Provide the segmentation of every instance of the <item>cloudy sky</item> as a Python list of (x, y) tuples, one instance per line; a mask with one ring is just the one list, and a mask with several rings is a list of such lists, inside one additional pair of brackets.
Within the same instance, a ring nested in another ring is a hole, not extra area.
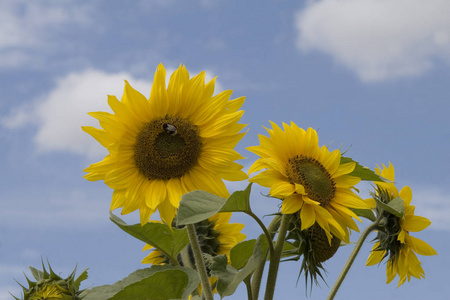
[[(161, 62), (171, 71), (183, 62), (192, 75), (206, 69), (209, 78), (218, 76), (218, 91), (232, 88), (234, 97), (246, 96), (244, 121), (250, 130), (236, 149), (249, 159), (240, 162), (247, 167), (257, 158), (244, 148), (258, 143), (257, 134), (262, 134), (270, 119), (277, 123), (293, 121), (304, 128), (311, 127), (319, 130), (320, 143), (336, 148), (350, 149), (347, 154), (368, 167), (391, 161), (396, 169), (396, 180), (399, 186), (411, 185), (417, 214), (427, 216), (433, 223), (426, 231), (415, 235), (431, 244), (440, 255), (432, 257), (420, 257), (426, 274), (426, 280), (415, 280), (397, 289), (395, 283), (385, 285), (385, 265), (364, 267), (371, 245), (367, 242), (338, 294), (337, 299), (356, 299), (363, 293), (365, 299), (438, 299), (444, 292), (450, 261), (448, 256), (450, 221), (449, 183), (450, 111), (450, 2), (446, 0), (365, 0), (267, 1), (181, 0), (115, 1), (50, 1), (1, 0), (0, 5), (0, 148), (0, 300), (10, 299), (8, 291), (18, 295), (20, 291), (13, 278), (23, 283), (27, 265), (39, 266), (41, 257), (48, 258), (56, 270), (66, 276), (77, 263), (80, 270), (90, 268), (85, 287), (114, 283), (142, 265), (142, 243), (129, 237), (109, 221), (108, 214), (112, 191), (102, 182), (89, 182), (83, 178), (83, 169), (106, 154), (104, 149), (79, 128), (83, 125), (97, 125), (86, 113), (99, 110), (108, 111), (106, 94), (121, 96), (125, 80), (148, 97), (156, 66)], [(281, 266), (281, 275), (276, 293), (286, 299), (302, 299), (306, 295), (302, 277), (296, 287), (299, 263), (286, 263)], [(332, 285), (353, 246), (345, 246), (326, 264), (328, 285)], [(276, 212), (278, 203), (260, 196), (264, 189), (254, 189), (252, 204), (259, 216)], [(244, 231), (250, 238), (259, 235), (258, 227), (246, 216), (236, 215), (233, 221), (247, 223)], [(315, 288), (309, 299), (324, 299), (330, 289), (323, 283), (321, 288)], [(245, 187), (247, 182), (228, 184), (231, 191)], [(138, 215), (132, 214), (124, 218), (130, 223), (139, 223)], [(370, 185), (361, 185), (361, 197), (367, 197)], [(233, 300), (245, 296), (245, 289), (241, 286)]]

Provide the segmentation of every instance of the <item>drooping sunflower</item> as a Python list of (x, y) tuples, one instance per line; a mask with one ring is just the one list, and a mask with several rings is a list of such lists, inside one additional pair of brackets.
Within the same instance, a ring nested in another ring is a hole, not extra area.
[[(387, 283), (390, 283), (398, 274), (399, 278), (398, 286), (402, 285), (408, 278), (408, 283), (412, 276), (418, 279), (424, 278), (425, 274), (420, 262), (415, 253), (426, 256), (437, 255), (436, 251), (427, 243), (410, 235), (409, 232), (418, 232), (423, 230), (431, 224), (430, 220), (424, 217), (415, 215), (415, 206), (411, 205), (412, 193), (410, 186), (404, 186), (399, 192), (394, 183), (395, 175), (395, 171), (393, 166), (390, 162), (388, 167), (382, 165), (383, 168), (378, 167), (375, 169), (377, 174), (391, 181), (392, 182), (375, 182), (377, 186), (377, 193), (373, 195), (383, 202), (386, 203), (399, 196), (403, 200), (405, 215), (400, 218), (388, 212), (377, 209), (378, 214), (382, 213), (385, 220), (384, 225), (378, 232), (376, 240), (371, 253), (366, 263), (368, 266), (379, 264), (384, 258), (388, 257), (386, 272), (387, 276)], [(367, 200), (373, 207), (377, 206), (374, 198)]]
[(311, 128), (304, 130), (292, 122), (290, 126), (283, 123), (284, 132), (276, 123), (271, 122), (273, 129), (266, 129), (271, 137), (259, 135), (260, 145), (246, 148), (261, 157), (251, 166), (249, 173), (265, 170), (248, 180), (270, 188), (269, 195), (282, 199), (281, 214), (292, 214), (300, 211), (301, 230), (305, 230), (316, 223), (324, 230), (331, 244), (332, 235), (348, 243), (349, 237), (349, 229), (359, 230), (352, 217), (360, 220), (350, 208), (368, 209), (370, 207), (351, 190), (361, 179), (347, 175), (355, 169), (355, 163), (349, 163), (341, 164), (341, 154), (339, 150), (329, 151), (326, 146), (319, 147), (317, 132)]
[(83, 126), (83, 130), (91, 135), (108, 150), (109, 154), (101, 161), (85, 169), (85, 178), (92, 181), (103, 180), (110, 188), (114, 189), (111, 205), (111, 210), (122, 207), (122, 214), (127, 214), (139, 209), (141, 224), (145, 224), (157, 209), (162, 220), (168, 224), (172, 223), (182, 195), (192, 190), (203, 190), (225, 198), (229, 194), (222, 180), (238, 181), (248, 178), (235, 161), (244, 158), (233, 149), (245, 133), (240, 133), (246, 125), (238, 123), (243, 113), (240, 109), (246, 97), (229, 100), (232, 90), (224, 91), (214, 96), (215, 78), (205, 85), (205, 71), (191, 78), (186, 68), (181, 65), (171, 76), (166, 87), (166, 71), (161, 63), (156, 70), (149, 100), (125, 82), (125, 90), (120, 102), (115, 96), (108, 96), (108, 102), (114, 113), (100, 112), (88, 113), (98, 120), (102, 129)]
[[(206, 253), (212, 256), (221, 255), (226, 255), (229, 261), (230, 250), (238, 243), (244, 240), (246, 235), (240, 232), (244, 227), (244, 225), (239, 223), (229, 223), (232, 213), (219, 213), (203, 221), (195, 224), (194, 224), (199, 241), (202, 253)], [(142, 263), (158, 265), (170, 263), (170, 262), (161, 251), (158, 250), (147, 244), (143, 249), (144, 251), (153, 249), (151, 253), (142, 260)], [(188, 250), (188, 255), (190, 259), (190, 262), (183, 262), (181, 255), (180, 257), (180, 263), (195, 265), (193, 254), (189, 245)]]

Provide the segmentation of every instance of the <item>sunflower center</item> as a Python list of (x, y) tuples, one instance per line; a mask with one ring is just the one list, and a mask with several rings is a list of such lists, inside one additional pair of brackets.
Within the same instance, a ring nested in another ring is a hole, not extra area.
[(291, 183), (301, 184), (305, 189), (307, 196), (311, 199), (318, 202), (323, 206), (327, 206), (331, 201), (335, 194), (335, 184), (326, 168), (318, 161), (312, 158), (303, 156), (297, 156), (290, 159), (286, 167), (287, 176)]
[(187, 120), (176, 117), (167, 117), (154, 120), (143, 127), (141, 131), (137, 136), (135, 147), (134, 159), (137, 167), (144, 176), (151, 180), (157, 179), (166, 180), (173, 178), (179, 178), (189, 171), (198, 161), (201, 150), (202, 143), (195, 126)]

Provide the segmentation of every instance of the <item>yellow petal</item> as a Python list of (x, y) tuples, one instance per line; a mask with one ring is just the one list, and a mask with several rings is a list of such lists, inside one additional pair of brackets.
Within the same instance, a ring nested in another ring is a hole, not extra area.
[(412, 215), (405, 215), (402, 225), (402, 228), (407, 231), (417, 232), (423, 230), (428, 227), (431, 223), (431, 221), (425, 217)]
[(426, 256), (437, 255), (437, 253), (430, 245), (423, 241), (419, 239), (412, 236), (407, 236), (405, 239), (406, 244), (414, 251), (418, 254)]
[(408, 186), (404, 186), (399, 193), (399, 195), (404, 202), (405, 206), (408, 205), (410, 205), (412, 198), (412, 192), (410, 187)]
[(366, 262), (366, 266), (371, 266), (380, 263), (384, 257), (386, 251), (380, 251), (374, 250), (379, 246), (379, 242), (377, 242), (373, 247), (371, 252)]
[(296, 212), (300, 210), (303, 204), (303, 201), (302, 196), (294, 194), (292, 194), (292, 195), (285, 198), (282, 203), (281, 213), (284, 214), (291, 214)]
[(284, 198), (291, 195), (295, 192), (295, 189), (293, 185), (288, 182), (284, 181), (277, 181), (271, 186), (270, 195), (279, 198)]
[(305, 204), (301, 209), (300, 213), (301, 223), (301, 230), (304, 230), (312, 226), (316, 221), (315, 212), (314, 208), (310, 205), (309, 204)]

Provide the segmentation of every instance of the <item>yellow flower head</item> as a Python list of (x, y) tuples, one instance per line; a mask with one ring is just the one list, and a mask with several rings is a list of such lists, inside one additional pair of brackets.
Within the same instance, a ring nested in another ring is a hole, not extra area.
[[(424, 271), (415, 253), (428, 256), (437, 254), (433, 248), (425, 242), (410, 235), (409, 232), (418, 232), (423, 230), (431, 224), (430, 220), (424, 217), (414, 215), (415, 206), (411, 205), (412, 195), (411, 188), (407, 186), (403, 187), (399, 193), (393, 182), (395, 178), (395, 172), (391, 162), (388, 167), (382, 165), (382, 170), (380, 167), (376, 168), (377, 174), (382, 176), (391, 181), (391, 183), (379, 182), (375, 182), (378, 188), (376, 196), (383, 202), (387, 202), (399, 196), (403, 201), (405, 214), (401, 219), (388, 212), (384, 212), (386, 223), (383, 230), (378, 231), (377, 240), (366, 263), (368, 266), (380, 263), (385, 257), (389, 257), (386, 270), (387, 278), (387, 283), (390, 283), (398, 274), (399, 278), (398, 286), (402, 285), (408, 278), (408, 283), (412, 276), (418, 279), (424, 278)], [(373, 206), (375, 206), (375, 200), (369, 199)]]
[(125, 90), (120, 102), (115, 96), (108, 96), (108, 102), (114, 113), (94, 112), (89, 114), (98, 120), (102, 129), (83, 126), (83, 130), (91, 135), (101, 144), (108, 149), (109, 153), (103, 160), (85, 169), (85, 178), (92, 181), (103, 180), (110, 188), (114, 189), (111, 206), (111, 210), (122, 207), (122, 214), (127, 214), (139, 209), (141, 224), (145, 224), (157, 209), (162, 220), (168, 224), (172, 223), (182, 195), (192, 190), (203, 190), (225, 198), (229, 194), (222, 180), (245, 180), (248, 176), (241, 170), (242, 166), (233, 161), (244, 158), (233, 149), (245, 133), (240, 133), (245, 126), (237, 123), (244, 112), (239, 110), (245, 100), (244, 96), (230, 101), (231, 90), (224, 91), (214, 96), (215, 78), (205, 85), (205, 71), (191, 78), (186, 68), (181, 65), (171, 76), (166, 87), (166, 71), (161, 63), (156, 70), (149, 100), (125, 82)]
[[(229, 261), (230, 257), (230, 250), (238, 243), (244, 240), (246, 235), (240, 232), (244, 227), (244, 225), (239, 223), (229, 223), (232, 213), (219, 213), (204, 221), (195, 224), (194, 223), (202, 252), (213, 256), (220, 255), (226, 255)], [(154, 249), (149, 255), (142, 260), (142, 263), (148, 263), (157, 265), (170, 263), (161, 251)], [(142, 251), (153, 249), (153, 247), (147, 244)], [(194, 265), (194, 261), (191, 261), (192, 265)]]
[(269, 194), (274, 197), (283, 199), (281, 213), (290, 214), (300, 211), (301, 230), (305, 230), (316, 223), (324, 230), (330, 243), (332, 235), (348, 243), (349, 237), (349, 229), (358, 230), (352, 217), (359, 219), (348, 207), (366, 209), (370, 207), (351, 190), (361, 179), (347, 175), (355, 169), (355, 163), (340, 164), (341, 154), (339, 150), (329, 151), (326, 146), (319, 147), (317, 132), (311, 128), (304, 130), (292, 122), (290, 126), (283, 122), (283, 130), (271, 121), (273, 129), (266, 129), (271, 137), (259, 135), (260, 145), (246, 148), (261, 157), (251, 166), (249, 173), (266, 169), (249, 180), (270, 188)]

